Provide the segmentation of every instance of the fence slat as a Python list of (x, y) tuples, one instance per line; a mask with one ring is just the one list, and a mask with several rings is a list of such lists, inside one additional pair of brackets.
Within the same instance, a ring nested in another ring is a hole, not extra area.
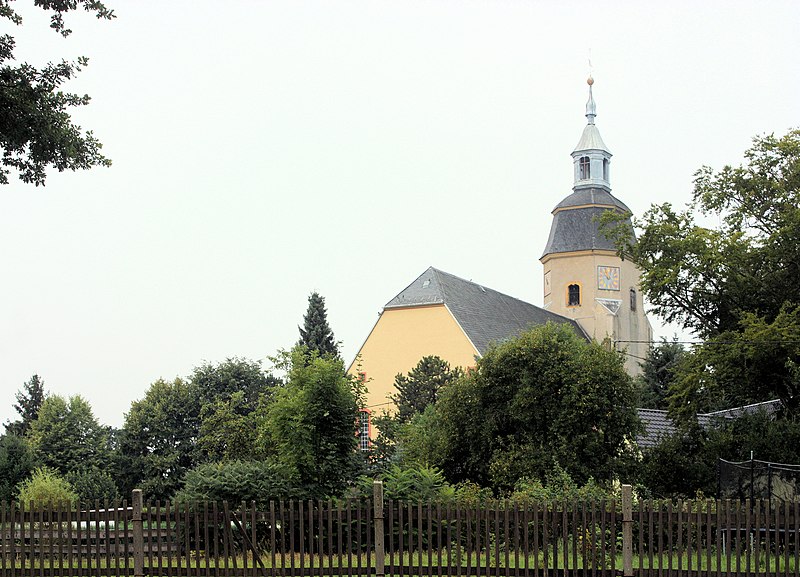
[(568, 530), (568, 506), (566, 501), (562, 501), (561, 522), (561, 528), (563, 547), (563, 553), (562, 557), (563, 561), (563, 567), (566, 575), (569, 567), (569, 560), (570, 558), (569, 553)]
[(443, 560), (442, 553), (443, 548), (442, 529), (442, 517), (441, 502), (437, 501), (436, 506), (436, 532), (437, 554), (437, 577), (442, 577), (442, 564)]
[[(519, 501), (514, 501), (512, 505), (513, 509), (513, 523), (514, 531), (513, 535), (514, 563), (514, 577), (519, 577), (520, 563), (520, 543), (519, 520)], [(585, 513), (585, 506), (584, 511)]]
[(800, 577), (800, 503), (796, 500), (794, 503), (794, 521), (792, 533), (794, 537), (794, 577)]
[[(608, 565), (616, 563), (613, 558), (609, 564), (606, 553), (607, 547), (607, 528), (606, 513), (608, 509), (607, 503), (604, 499), (600, 501), (599, 509), (600, 521), (600, 555), (601, 571), (604, 575)], [(623, 496), (631, 490), (623, 487)], [(616, 532), (615, 524), (612, 524), (611, 529)], [(632, 522), (628, 523), (628, 527), (632, 527)], [(630, 536), (631, 540), (630, 542), (632, 547), (632, 533)], [(616, 533), (613, 538), (614, 542), (616, 539)]]
[(335, 509), (335, 515), (334, 532), (336, 537), (334, 549), (335, 551), (337, 562), (337, 574), (340, 574), (343, 561), (343, 526), (342, 517), (341, 502), (337, 502)]
[(366, 525), (366, 541), (367, 563), (367, 573), (371, 573), (373, 559), (371, 555), (372, 549), (372, 534), (374, 525), (370, 521), (370, 511), (374, 510), (374, 500), (368, 499), (366, 501), (366, 513), (364, 518)]
[[(363, 534), (361, 518), (361, 502), (356, 509), (356, 521), (358, 524), (358, 531), (356, 534), (356, 541), (357, 545), (356, 556), (358, 568), (358, 575), (361, 575), (361, 555), (364, 543), (361, 538)], [(394, 552), (394, 547), (392, 541), (392, 502), (389, 500), (389, 549), (392, 553), (390, 555)], [(390, 559), (389, 564), (392, 565), (394, 560)], [(369, 514), (369, 510), (367, 510), (367, 514)], [(367, 527), (367, 531), (369, 531), (369, 527)]]
[[(783, 529), (781, 530), (778, 522), (780, 518), (776, 516), (776, 535), (783, 535), (784, 539), (784, 575), (788, 575), (789, 570), (788, 543), (789, 532), (788, 529), (788, 523), (789, 505), (788, 501), (784, 503), (778, 501), (777, 511), (780, 511), (782, 504), (784, 509), (783, 524)], [(777, 566), (777, 560), (780, 556), (776, 540), (776, 573), (778, 573)]]
[(461, 540), (462, 533), (461, 530), (461, 509), (458, 503), (456, 503), (456, 561), (457, 577), (461, 577), (462, 573), (461, 552), (462, 551), (461, 546), (462, 541)]
[(682, 500), (678, 500), (676, 509), (677, 523), (677, 549), (678, 553), (677, 562), (677, 570), (679, 573), (682, 569), (683, 563), (683, 528), (682, 517), (683, 504)]
[[(756, 537), (754, 540), (752, 548), (753, 550), (753, 557), (754, 571), (755, 575), (758, 575), (760, 571), (760, 563), (761, 555), (760, 538)], [(761, 500), (755, 500), (754, 526), (753, 528), (756, 536), (760, 536), (761, 532)]]
[(693, 564), (692, 545), (692, 523), (693, 519), (692, 510), (692, 501), (688, 501), (685, 503), (687, 508), (686, 521), (687, 536), (686, 539), (687, 570), (691, 574)]
[(695, 551), (698, 575), (702, 570), (702, 555), (703, 551), (702, 546), (703, 526), (702, 505), (702, 501), (695, 501), (697, 510), (696, 513), (696, 531), (697, 535)]
[[(711, 515), (712, 503), (711, 499), (706, 499), (706, 575), (711, 575)], [(717, 567), (719, 567), (719, 547), (717, 547)], [(717, 513), (719, 516), (719, 509), (717, 506)]]

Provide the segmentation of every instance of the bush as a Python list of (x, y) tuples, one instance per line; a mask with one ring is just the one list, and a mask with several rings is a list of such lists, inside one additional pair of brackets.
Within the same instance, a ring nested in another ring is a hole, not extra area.
[(18, 485), (31, 474), (35, 464), (33, 453), (26, 439), (10, 432), (0, 436), (0, 500), (10, 501), (16, 497), (16, 490)]
[(81, 503), (90, 505), (96, 500), (115, 500), (119, 498), (119, 493), (116, 485), (110, 474), (97, 468), (93, 467), (79, 471), (71, 471), (66, 475), (66, 479), (72, 486), (79, 498)]
[(782, 463), (800, 463), (800, 422), (785, 414), (771, 415), (763, 412), (742, 415), (735, 419), (716, 422), (711, 428), (703, 429), (696, 425), (677, 432), (660, 440), (659, 444), (643, 452), (642, 459), (635, 467), (634, 474), (637, 483), (647, 488), (650, 494), (659, 498), (693, 498), (698, 491), (708, 495), (715, 495), (717, 488), (717, 459), (722, 458), (731, 461), (741, 461), (748, 460), (752, 451), (756, 459)]
[(296, 473), (287, 466), (270, 461), (237, 461), (202, 464), (191, 470), (184, 476), (184, 487), (176, 494), (176, 500), (182, 502), (205, 501), (226, 501), (233, 503), (256, 501), (259, 506), (271, 500), (286, 499), (304, 499), (309, 497), (298, 485)]
[(560, 501), (564, 502), (579, 501), (596, 501), (613, 498), (613, 493), (596, 482), (592, 477), (583, 486), (579, 486), (561, 466), (555, 463), (551, 471), (546, 474), (544, 483), (538, 479), (523, 478), (518, 481), (511, 496), (512, 500), (543, 502)]
[(494, 498), (492, 490), (488, 488), (479, 486), (475, 483), (468, 481), (455, 485), (455, 501), (463, 506), (470, 507), (475, 507)]
[(52, 469), (45, 467), (41, 467), (34, 470), (31, 476), (18, 485), (18, 501), (27, 506), (32, 502), (37, 506), (49, 506), (64, 503), (74, 505), (78, 503), (78, 496), (69, 482), (62, 478)]
[[(418, 467), (401, 467), (393, 464), (386, 472), (379, 476), (376, 480), (382, 480), (384, 485), (384, 498), (388, 500), (415, 501), (440, 501), (454, 499), (456, 490), (446, 481), (442, 472), (438, 468)], [(361, 477), (358, 484), (357, 492), (359, 497), (371, 497), (373, 493), (373, 479), (368, 477)]]
[(659, 444), (643, 452), (642, 460), (638, 465), (636, 479), (638, 484), (643, 485), (651, 495), (657, 498), (684, 498), (693, 496), (698, 490), (713, 495), (716, 485), (716, 456), (707, 455), (707, 433), (697, 428), (685, 433), (679, 432), (661, 439)]

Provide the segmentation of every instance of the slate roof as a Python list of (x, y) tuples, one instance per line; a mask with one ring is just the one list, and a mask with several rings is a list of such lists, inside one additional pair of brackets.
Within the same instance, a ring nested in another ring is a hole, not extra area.
[[(543, 255), (584, 250), (607, 250), (616, 251), (615, 245), (600, 231), (598, 218), (608, 210), (618, 210), (624, 212), (630, 212), (628, 207), (606, 190), (598, 188), (582, 188), (577, 190), (563, 200), (556, 206), (548, 240)], [(631, 235), (633, 230), (631, 225)]]
[(643, 426), (643, 430), (637, 435), (636, 442), (640, 448), (650, 448), (656, 446), (661, 439), (668, 437), (674, 434), (677, 430), (673, 422), (667, 415), (667, 411), (663, 410), (638, 408), (637, 411)]
[(588, 340), (587, 336), (575, 321), (470, 281), (458, 277), (432, 267), (430, 267), (407, 287), (385, 305), (384, 309), (390, 309), (424, 305), (443, 304), (449, 309), (455, 319), (481, 355), (486, 352), (490, 344), (508, 339), (533, 326), (544, 324), (549, 321), (569, 324), (577, 334)]
[[(637, 437), (636, 441), (640, 448), (650, 448), (658, 444), (661, 439), (673, 435), (678, 429), (668, 416), (666, 410), (648, 409), (639, 408), (637, 412), (643, 425), (643, 430)], [(717, 419), (735, 419), (745, 414), (753, 414), (759, 411), (764, 411), (771, 415), (775, 413), (780, 407), (780, 400), (772, 400), (739, 407), (697, 415), (698, 424), (705, 428), (711, 427)]]
[(592, 187), (590, 188), (580, 188), (575, 191), (564, 199), (555, 207), (554, 211), (564, 208), (588, 205), (595, 205), (618, 209), (624, 212), (631, 212), (629, 208), (622, 202), (605, 189)]

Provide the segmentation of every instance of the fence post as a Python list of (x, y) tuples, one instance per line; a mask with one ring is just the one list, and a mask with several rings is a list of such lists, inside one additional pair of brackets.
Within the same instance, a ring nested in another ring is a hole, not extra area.
[(376, 480), (373, 485), (374, 505), (374, 536), (375, 558), (376, 577), (383, 577), (385, 573), (384, 529), (384, 510), (383, 487), (382, 481)]
[(132, 496), (132, 525), (133, 539), (134, 577), (143, 577), (144, 573), (144, 546), (143, 531), (142, 510), (143, 506), (142, 501), (142, 490), (134, 488)]
[(631, 485), (622, 484), (622, 528), (623, 542), (622, 546), (623, 558), (623, 577), (633, 577), (632, 557), (633, 559), (632, 536), (632, 489)]

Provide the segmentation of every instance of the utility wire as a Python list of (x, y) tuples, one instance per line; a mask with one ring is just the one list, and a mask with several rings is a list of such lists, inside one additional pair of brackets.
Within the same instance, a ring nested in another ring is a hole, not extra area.
[(773, 340), (750, 339), (746, 340), (726, 340), (722, 341), (718, 340), (675, 341), (663, 341), (641, 340), (618, 340), (612, 341), (614, 344), (619, 343), (656, 344), (686, 344), (691, 345), (706, 344), (710, 344), (714, 345), (719, 344), (800, 344), (800, 339), (782, 340)]

